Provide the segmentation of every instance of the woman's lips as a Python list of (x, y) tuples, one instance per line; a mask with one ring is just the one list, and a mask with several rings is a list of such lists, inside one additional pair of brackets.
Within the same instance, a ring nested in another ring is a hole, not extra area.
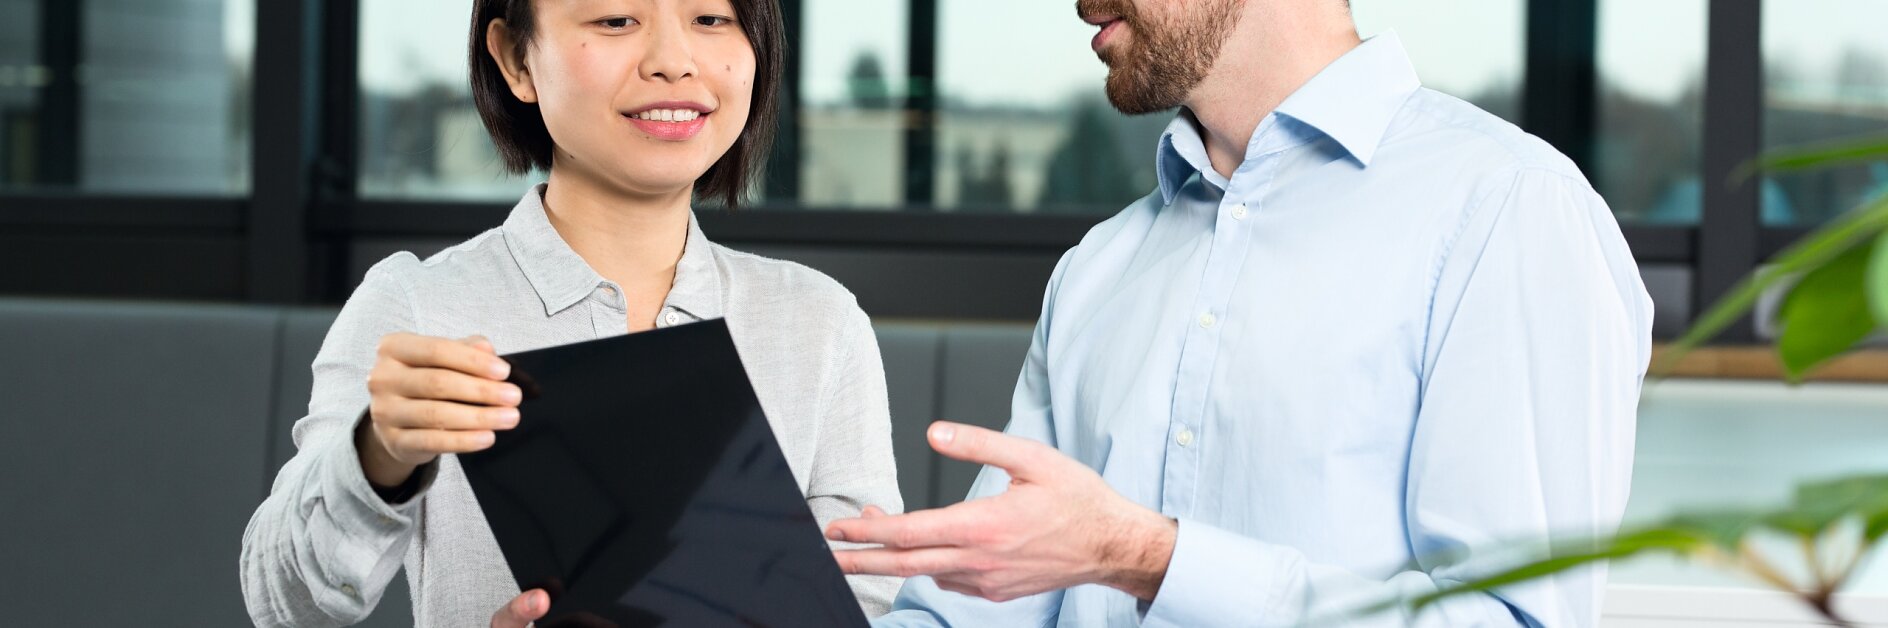
[(693, 138), (700, 132), (711, 114), (707, 113), (702, 113), (692, 120), (680, 122), (674, 122), (654, 120), (626, 116), (624, 117), (641, 130), (658, 139), (669, 141), (685, 141)]

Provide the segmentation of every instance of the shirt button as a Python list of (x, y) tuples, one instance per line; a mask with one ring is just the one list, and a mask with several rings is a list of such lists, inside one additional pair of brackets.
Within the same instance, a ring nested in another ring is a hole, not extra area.
[(601, 293), (608, 297), (612, 297), (616, 296), (617, 290), (612, 286), (606, 285), (601, 288)]
[(346, 595), (350, 597), (358, 597), (357, 590), (351, 584), (342, 584), (339, 589)]
[(1231, 216), (1237, 220), (1242, 220), (1246, 218), (1248, 211), (1246, 205), (1240, 204), (1234, 207), (1231, 211)]
[(663, 319), (666, 326), (672, 326), (677, 325), (680, 321), (680, 315), (675, 312), (669, 312), (664, 315)]
[(1199, 319), (1199, 325), (1203, 328), (1211, 329), (1216, 323), (1216, 318), (1210, 313), (1203, 313)]
[(1192, 444), (1195, 438), (1194, 432), (1189, 429), (1183, 429), (1176, 437), (1176, 442), (1183, 447), (1187, 447)]

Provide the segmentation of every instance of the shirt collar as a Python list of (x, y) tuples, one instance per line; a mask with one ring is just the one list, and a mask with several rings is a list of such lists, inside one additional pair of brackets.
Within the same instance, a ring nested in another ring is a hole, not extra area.
[[(514, 208), (501, 228), (514, 260), (539, 297), (548, 317), (569, 308), (608, 283), (564, 241), (549, 221), (542, 202), (545, 185), (539, 184), (531, 189)], [(721, 283), (713, 257), (712, 244), (700, 230), (698, 222), (691, 212), (683, 255), (678, 262), (675, 279), (664, 304), (701, 320), (721, 316)]]
[[(1364, 167), (1368, 166), (1400, 107), (1421, 85), (1396, 32), (1389, 31), (1365, 41), (1323, 69), (1280, 104), (1273, 113), (1300, 123), (1313, 131), (1331, 138)], [(1212, 173), (1199, 132), (1190, 113), (1183, 109), (1162, 135), (1156, 161), (1161, 190), (1165, 201), (1170, 203), (1180, 187), (1195, 172)], [(1256, 144), (1265, 128), (1263, 122), (1251, 140)], [(1258, 157), (1248, 146), (1248, 159)]]
[(701, 230), (696, 216), (691, 212), (689, 218), (688, 232), (682, 257), (678, 262), (674, 282), (665, 301), (667, 306), (680, 310), (698, 320), (722, 317), (722, 288), (719, 271), (712, 250), (713, 245)]

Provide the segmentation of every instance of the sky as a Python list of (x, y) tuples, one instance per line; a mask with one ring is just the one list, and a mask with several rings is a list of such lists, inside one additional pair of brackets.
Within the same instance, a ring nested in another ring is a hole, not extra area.
[[(1072, 0), (939, 0), (940, 89), (952, 97), (984, 104), (1055, 106), (1077, 93), (1097, 93), (1107, 70), (1087, 48), (1094, 29), (1076, 20)], [(1517, 83), (1523, 62), (1525, 19), (1522, 0), (1352, 0), (1360, 33), (1365, 37), (1396, 29), (1426, 85), (1465, 97), (1492, 86)], [(1603, 79), (1646, 97), (1672, 99), (1699, 78), (1704, 53), (1706, 0), (1601, 0), (1599, 62)], [(463, 82), (465, 25), (471, 0), (362, 0), (361, 77), (368, 90), (407, 93), (428, 81)], [(873, 52), (894, 76), (905, 64), (906, 3), (887, 0), (806, 0), (806, 31), (799, 41), (805, 94), (815, 102), (844, 99), (846, 74), (860, 52)], [(1765, 3), (1765, 54), (1819, 71), (1832, 67), (1845, 47), (1861, 47), (1888, 61), (1888, 37), (1879, 36), (1880, 25), (1888, 22), (1888, 0), (1793, 0)], [(248, 48), (253, 35), (239, 25), (253, 19), (253, 0), (226, 0), (231, 50)]]

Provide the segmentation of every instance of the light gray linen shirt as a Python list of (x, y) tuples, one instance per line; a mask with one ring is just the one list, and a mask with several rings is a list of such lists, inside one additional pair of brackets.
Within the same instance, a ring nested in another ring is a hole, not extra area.
[[(376, 495), (364, 477), (352, 435), (370, 400), (365, 383), (381, 336), (398, 331), (453, 338), (482, 334), (503, 354), (627, 334), (621, 287), (601, 277), (564, 242), (544, 214), (541, 184), (524, 196), (503, 225), (424, 260), (402, 252), (375, 264), (341, 311), (316, 358), (310, 411), (292, 430), (298, 453), (284, 466), (245, 531), (241, 560), (242, 587), (251, 618), (259, 626), (326, 626), (359, 623), (374, 607), (403, 563), (414, 599), (415, 623), (422, 626), (485, 626), (493, 612), (520, 592), (454, 455), (422, 468), (426, 487), (413, 499), (391, 506)], [(664, 327), (718, 317), (725, 318), (751, 381), (800, 488), (819, 523), (857, 515), (867, 503), (901, 511), (893, 458), (883, 366), (870, 322), (847, 289), (821, 273), (797, 264), (732, 251), (707, 240), (691, 216), (685, 249), (656, 325)], [(848, 581), (868, 615), (884, 613), (900, 579), (852, 576)]]

